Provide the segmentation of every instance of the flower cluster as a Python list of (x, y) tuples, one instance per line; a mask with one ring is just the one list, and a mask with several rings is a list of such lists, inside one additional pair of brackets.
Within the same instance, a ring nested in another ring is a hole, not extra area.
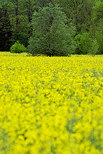
[(60, 57), (28, 57), (23, 54), (20, 55), (7, 53), (0, 53), (0, 154), (68, 154), (99, 154), (103, 153), (103, 132), (102, 134), (103, 126), (103, 56), (98, 56), (93, 57), (91, 56), (82, 56)]

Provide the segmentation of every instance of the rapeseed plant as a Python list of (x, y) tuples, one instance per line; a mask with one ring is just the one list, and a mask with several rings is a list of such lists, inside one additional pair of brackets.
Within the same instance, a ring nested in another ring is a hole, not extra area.
[(103, 60), (103, 56), (98, 56), (93, 57), (91, 56), (82, 56), (60, 57), (28, 57), (24, 54), (18, 55), (19, 54), (4, 53), (0, 53), (0, 154), (44, 154), (99, 154), (103, 153), (103, 132), (102, 134), (103, 126)]

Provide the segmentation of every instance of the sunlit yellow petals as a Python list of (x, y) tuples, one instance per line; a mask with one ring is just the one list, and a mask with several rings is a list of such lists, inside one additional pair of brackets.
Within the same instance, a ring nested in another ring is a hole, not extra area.
[(103, 56), (82, 56), (60, 57), (29, 57), (24, 54), (17, 54), (5, 53), (1, 52), (0, 55), (0, 154), (103, 154)]

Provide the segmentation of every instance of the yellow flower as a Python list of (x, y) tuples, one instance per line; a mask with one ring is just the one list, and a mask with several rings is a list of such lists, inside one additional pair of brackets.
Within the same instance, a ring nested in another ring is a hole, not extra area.
[(93, 57), (89, 56), (76, 56), (76, 55), (69, 57), (27, 57), (26, 54), (22, 54), (0, 53), (0, 154), (6, 153), (11, 154), (24, 154), (28, 153), (33, 154), (51, 154), (55, 153), (58, 154), (79, 154), (83, 153), (88, 154), (99, 154), (103, 153), (103, 132), (102, 134), (103, 126), (103, 79), (102, 75), (103, 67), (103, 56), (97, 56)]

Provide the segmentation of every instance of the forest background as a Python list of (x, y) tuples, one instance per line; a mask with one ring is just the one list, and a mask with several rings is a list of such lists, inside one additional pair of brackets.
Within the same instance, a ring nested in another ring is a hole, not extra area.
[[(58, 25), (53, 27), (57, 27), (56, 32), (57, 32), (58, 26), (59, 27), (59, 33), (58, 38), (49, 32), (49, 36), (45, 43), (43, 37), (43, 42), (39, 47), (41, 50), (40, 54), (41, 53), (45, 54), (45, 53), (50, 56), (54, 53), (54, 55), (67, 55), (67, 53), (80, 54), (103, 54), (103, 1), (101, 0), (0, 0), (0, 51), (9, 51), (12, 45), (16, 43), (20, 45), (21, 44), (25, 46), (27, 48), (22, 48), (25, 49), (32, 50), (30, 53), (35, 54), (37, 47), (40, 43), (36, 44), (38, 42), (33, 41), (38, 39), (36, 37), (39, 32), (40, 26), (44, 25), (44, 29), (43, 30), (39, 36), (40, 41), (42, 40), (41, 37), (44, 33), (45, 29), (45, 27), (50, 30), (50, 28), (52, 24), (52, 22), (50, 22), (51, 17), (57, 19), (57, 24), (60, 23), (59, 26)], [(62, 44), (63, 36), (67, 39), (69, 40), (69, 45), (68, 43), (65, 39), (64, 47), (63, 46), (56, 46), (55, 44)], [(50, 44), (49, 40), (51, 35), (52, 35), (54, 40), (59, 41), (54, 44), (55, 43)], [(49, 13), (52, 12), (52, 16), (48, 17), (48, 13)], [(45, 47), (45, 48), (44, 47), (47, 42), (49, 48)], [(53, 13), (53, 9), (57, 11), (54, 15)], [(49, 53), (44, 49), (49, 49), (50, 49)], [(67, 27), (69, 28), (68, 33), (66, 36), (67, 32)], [(41, 20), (40, 16), (45, 17)], [(47, 23), (49, 23), (48, 28), (46, 27)], [(69, 48), (66, 48), (68, 44)], [(39, 53), (39, 50), (37, 50), (37, 53)], [(61, 39), (57, 39), (61, 37)], [(35, 51), (33, 51), (34, 48)], [(36, 15), (34, 14), (37, 13)], [(64, 23), (64, 28), (63, 26)], [(58, 52), (57, 50), (58, 47)]]

